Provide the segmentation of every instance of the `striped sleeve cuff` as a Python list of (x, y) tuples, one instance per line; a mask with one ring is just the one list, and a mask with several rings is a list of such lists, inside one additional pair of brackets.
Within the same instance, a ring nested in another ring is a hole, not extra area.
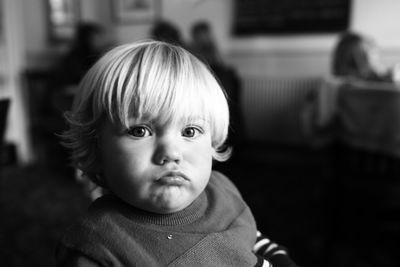
[(271, 258), (272, 256), (280, 254), (287, 255), (287, 251), (281, 246), (280, 246), (264, 236), (258, 231), (257, 232), (257, 237), (256, 242), (253, 248), (253, 251), (257, 254), (264, 257), (265, 258)]
[(275, 267), (295, 267), (297, 266), (290, 258), (285, 248), (275, 243), (266, 237), (262, 235), (258, 230), (257, 233), (257, 237), (256, 242), (253, 248), (253, 252), (258, 255), (265, 259), (269, 262)]

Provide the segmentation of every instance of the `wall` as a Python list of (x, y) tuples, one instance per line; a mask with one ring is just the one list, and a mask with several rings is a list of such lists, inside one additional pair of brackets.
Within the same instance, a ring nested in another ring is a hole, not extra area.
[[(317, 35), (267, 36), (258, 36), (247, 38), (236, 38), (231, 35), (231, 26), (233, 19), (233, 0), (160, 0), (160, 17), (170, 21), (179, 27), (185, 39), (188, 40), (190, 27), (193, 23), (199, 20), (208, 20), (214, 28), (215, 37), (226, 60), (236, 66), (242, 75), (281, 75), (296, 76), (326, 74), (329, 70), (329, 61), (330, 53), (337, 36), (333, 34)], [(352, 0), (353, 6), (352, 10), (351, 29), (367, 34), (377, 40), (378, 44), (382, 47), (384, 60), (389, 64), (399, 60), (400, 32), (399, 24), (400, 18), (396, 12), (400, 7), (400, 1), (394, 0)], [(106, 26), (115, 37), (118, 43), (124, 43), (148, 37), (151, 24), (141, 23), (119, 23), (112, 19), (112, 0), (81, 0), (81, 15), (83, 20), (96, 21)], [(43, 0), (24, 1), (24, 11), (27, 45), (28, 54), (42, 53), (50, 49), (46, 37), (46, 25)]]
[(354, 0), (353, 20), (352, 22), (353, 28), (361, 32), (368, 34), (377, 40), (385, 50), (386, 49), (390, 50), (394, 49), (398, 50), (400, 46), (400, 27), (398, 27), (400, 21), (400, 17), (398, 15), (398, 10), (400, 10), (400, 2), (396, 0), (385, 0), (381, 1), (369, 0)]
[[(160, 17), (175, 23), (183, 33), (183, 37), (188, 40), (190, 27), (193, 22), (200, 20), (208, 20), (213, 27), (216, 39), (223, 55), (227, 62), (235, 66), (240, 74), (244, 79), (250, 76), (266, 77), (296, 77), (323, 76), (329, 73), (330, 53), (337, 36), (333, 34), (317, 35), (267, 36), (257, 36), (249, 38), (236, 38), (230, 35), (233, 18), (233, 0), (160, 0)], [(8, 25), (13, 29), (18, 29), (17, 36), (12, 37), (16, 40), (27, 40), (21, 45), (17, 45), (12, 54), (12, 58), (8, 57), (8, 53), (0, 44), (0, 58), (3, 62), (0, 66), (0, 73), (9, 68), (4, 62), (12, 61), (11, 87), (11, 92), (17, 103), (22, 103), (18, 86), (19, 80), (15, 78), (17, 73), (29, 64), (45, 63), (44, 59), (58, 49), (48, 44), (44, 0), (4, 0), (6, 4)], [(351, 28), (369, 35), (374, 38), (382, 48), (384, 63), (393, 64), (400, 61), (400, 18), (397, 13), (400, 8), (400, 0), (353, 0)], [(82, 20), (96, 21), (104, 25), (116, 39), (118, 43), (124, 43), (148, 37), (151, 24), (139, 24), (119, 23), (113, 20), (111, 7), (113, 0), (80, 0)], [(24, 110), (15, 106), (7, 137), (21, 143), (23, 158), (29, 158), (28, 142), (23, 130), (27, 127), (27, 122), (23, 122)], [(0, 90), (0, 98), (4, 91)]]
[[(242, 75), (293, 76), (326, 75), (329, 73), (330, 55), (338, 35), (332, 34), (325, 35), (298, 35), (278, 37), (256, 37), (245, 39), (239, 39), (230, 37), (225, 41), (230, 44), (227, 53), (228, 60), (237, 66)], [(395, 11), (400, 9), (400, 2), (395, 0), (385, 0), (381, 1), (367, 0), (352, 0), (351, 21), (351, 29), (365, 34), (375, 39), (382, 50), (383, 60), (388, 66), (400, 61), (400, 28), (397, 26), (400, 22), (400, 18)]]
[[(188, 41), (190, 27), (193, 22), (200, 20), (208, 20), (213, 27), (216, 39), (224, 56), (229, 63), (235, 65), (241, 75), (246, 76), (250, 75), (254, 76), (308, 76), (325, 75), (329, 74), (330, 54), (338, 35), (332, 34), (280, 36), (258, 36), (247, 38), (236, 38), (231, 35), (231, 26), (233, 19), (233, 0), (161, 0), (161, 17), (179, 26), (184, 38)], [(400, 18), (396, 12), (400, 7), (400, 2), (395, 0), (352, 0), (351, 29), (367, 34), (376, 40), (382, 49), (384, 62), (390, 65), (400, 60), (400, 30), (399, 26)], [(121, 42), (126, 42), (146, 37), (150, 27), (149, 25), (114, 25), (117, 33), (117, 39)]]

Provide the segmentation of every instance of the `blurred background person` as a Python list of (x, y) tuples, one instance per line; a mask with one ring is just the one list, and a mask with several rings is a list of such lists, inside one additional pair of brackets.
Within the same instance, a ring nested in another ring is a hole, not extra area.
[(339, 34), (331, 55), (331, 72), (329, 76), (325, 78), (319, 90), (310, 92), (302, 114), (305, 133), (309, 136), (312, 143), (317, 144), (323, 144), (331, 142), (336, 137), (338, 125), (337, 119), (338, 113), (338, 99), (341, 89), (349, 88), (348, 83), (366, 82), (366, 85), (373, 83), (394, 83), (398, 72), (396, 65), (392, 68), (386, 67), (382, 60), (380, 49), (375, 41), (371, 38), (365, 35), (352, 31), (347, 31)]
[(228, 98), (231, 118), (231, 126), (229, 130), (227, 145), (233, 147), (233, 155), (232, 160), (236, 159), (237, 155), (241, 155), (242, 146), (245, 140), (245, 131), (243, 121), (243, 116), (241, 106), (241, 81), (235, 69), (224, 62), (219, 52), (217, 44), (214, 38), (212, 29), (209, 23), (205, 21), (198, 21), (192, 25), (190, 33), (191, 38), (189, 48), (191, 52), (206, 63), (211, 69), (225, 90)]
[(66, 163), (68, 155), (66, 151), (59, 143), (60, 141), (57, 135), (61, 133), (65, 130), (65, 122), (62, 114), (71, 107), (75, 91), (81, 79), (86, 72), (106, 49), (111, 45), (105, 30), (100, 24), (88, 22), (80, 22), (75, 27), (75, 33), (73, 38), (69, 43), (65, 44), (65, 49), (53, 62), (49, 71), (50, 75), (43, 81), (45, 85), (43, 89), (44, 90), (42, 103), (43, 103), (34, 125), (34, 137), (40, 145), (43, 152), (44, 157), (41, 161), (57, 171), (65, 172), (71, 177), (73, 173), (73, 169), (69, 167)]
[(332, 56), (332, 76), (348, 79), (355, 79), (369, 81), (392, 81), (392, 76), (390, 71), (383, 65), (381, 58), (379, 48), (373, 39), (354, 32), (345, 32), (339, 36), (338, 41), (334, 49)]
[(156, 40), (162, 41), (183, 47), (186, 47), (182, 38), (181, 33), (177, 26), (170, 22), (165, 20), (159, 20), (155, 22), (150, 31), (150, 37)]
[(190, 46), (191, 52), (201, 59), (209, 64), (210, 66), (222, 64), (222, 60), (215, 41), (211, 27), (208, 22), (204, 21), (200, 21), (193, 24), (191, 28), (191, 37)]
[(77, 85), (86, 72), (107, 48), (111, 46), (107, 38), (105, 29), (99, 24), (87, 22), (81, 22), (76, 27), (74, 38), (68, 46), (66, 52), (62, 55), (60, 60), (56, 64), (56, 73), (54, 83), (58, 86)]

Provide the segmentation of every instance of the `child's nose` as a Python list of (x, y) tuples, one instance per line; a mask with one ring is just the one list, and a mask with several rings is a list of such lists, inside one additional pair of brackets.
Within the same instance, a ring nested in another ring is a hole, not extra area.
[(179, 146), (179, 141), (175, 140), (172, 139), (174, 138), (163, 138), (165, 139), (159, 141), (156, 149), (154, 158), (157, 165), (158, 164), (163, 165), (170, 162), (179, 163), (182, 159), (182, 153), (180, 145)]

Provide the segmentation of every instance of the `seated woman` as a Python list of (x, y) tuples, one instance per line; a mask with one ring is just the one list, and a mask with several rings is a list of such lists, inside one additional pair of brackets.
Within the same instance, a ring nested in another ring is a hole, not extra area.
[(340, 36), (332, 55), (332, 66), (331, 71), (333, 76), (348, 79), (355, 79), (369, 81), (392, 81), (391, 71), (388, 71), (381, 62), (378, 46), (372, 39), (353, 32), (345, 32)]
[(356, 85), (357, 88), (364, 87), (379, 89), (388, 88), (396, 88), (395, 82), (399, 68), (396, 66), (389, 68), (382, 63), (377, 45), (372, 39), (357, 33), (351, 32), (346, 32), (340, 35), (332, 54), (331, 73), (330, 77), (323, 80), (320, 87), (309, 96), (304, 107), (302, 116), (304, 133), (310, 140), (311, 144), (325, 144), (336, 138), (340, 119), (338, 115), (340, 107), (338, 99), (343, 97), (342, 90), (348, 90)]

